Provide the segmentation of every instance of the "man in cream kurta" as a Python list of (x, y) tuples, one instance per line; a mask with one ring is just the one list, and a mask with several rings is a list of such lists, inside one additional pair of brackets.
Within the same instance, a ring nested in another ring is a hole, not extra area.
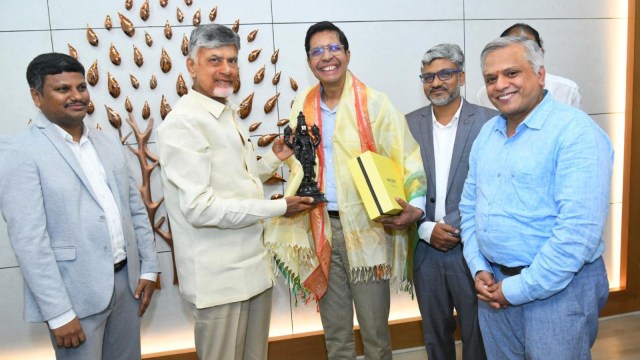
[(196, 323), (195, 328), (196, 347), (199, 359), (266, 359), (271, 306), (272, 273), (269, 260), (263, 244), (263, 219), (279, 215), (290, 215), (311, 208), (312, 198), (291, 197), (279, 200), (264, 200), (263, 183), (292, 152), (279, 138), (270, 151), (257, 162), (254, 146), (245, 129), (238, 124), (237, 107), (226, 100), (233, 88), (233, 81), (238, 75), (237, 55), (240, 47), (238, 35), (222, 25), (208, 24), (196, 28), (191, 34), (187, 67), (194, 83), (191, 91), (180, 99), (165, 121), (158, 127), (158, 140), (166, 205), (173, 233), (175, 257), (181, 294), (191, 304)]

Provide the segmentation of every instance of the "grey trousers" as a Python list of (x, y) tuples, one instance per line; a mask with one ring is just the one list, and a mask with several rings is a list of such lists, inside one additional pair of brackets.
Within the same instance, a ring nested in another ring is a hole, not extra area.
[(198, 358), (202, 360), (267, 360), (269, 328), (272, 302), (272, 287), (263, 292), (247, 300), (208, 308), (198, 309), (191, 305), (192, 311), (195, 321), (195, 342)]
[(354, 305), (364, 346), (364, 355), (367, 360), (392, 359), (390, 336), (388, 322), (390, 303), (390, 297), (389, 280), (354, 284), (349, 281), (349, 264), (340, 219), (331, 218), (332, 234), (332, 248), (328, 290), (319, 303), (320, 312), (329, 360), (348, 359), (355, 359), (355, 346), (353, 332), (353, 317)]
[(474, 283), (462, 252), (462, 245), (458, 245), (447, 252), (440, 251), (420, 240), (414, 256), (414, 281), (416, 294), (423, 323), (423, 336), (429, 359), (456, 360), (454, 333), (457, 324), (453, 314), (454, 306), (457, 312), (460, 325), (464, 360), (486, 359), (482, 338), (479, 326), (477, 300)]
[(105, 310), (97, 314), (79, 319), (87, 340), (77, 348), (57, 348), (54, 336), (51, 337), (57, 359), (83, 360), (90, 359), (117, 360), (139, 360), (141, 356), (140, 333), (140, 318), (138, 314), (139, 301), (134, 298), (128, 285), (128, 270), (126, 266), (114, 274), (114, 292), (110, 303)]

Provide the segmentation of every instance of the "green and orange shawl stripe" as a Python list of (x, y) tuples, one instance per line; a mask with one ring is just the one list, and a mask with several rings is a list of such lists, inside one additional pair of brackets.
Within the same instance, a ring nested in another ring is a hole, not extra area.
[[(426, 183), (418, 145), (410, 134), (403, 114), (393, 107), (385, 95), (367, 87), (348, 72), (341, 99), (338, 105), (334, 138), (321, 141), (333, 141), (334, 155), (334, 171), (336, 177), (338, 202), (350, 266), (350, 282), (363, 282), (389, 279), (394, 287), (399, 290), (412, 291), (410, 275), (412, 268), (410, 262), (417, 239), (414, 225), (411, 237), (406, 231), (385, 230), (380, 224), (369, 220), (346, 164), (348, 160), (368, 150), (390, 157), (402, 168), (405, 191), (409, 200), (426, 194)], [(325, 206), (321, 205), (311, 212), (291, 218), (279, 217), (271, 220), (265, 232), (265, 245), (273, 257), (278, 268), (287, 280), (294, 293), (301, 299), (320, 299), (326, 290), (330, 257), (331, 228)], [(322, 120), (320, 116), (320, 86), (316, 85), (298, 96), (292, 107), (291, 118), (295, 119), (299, 111), (304, 111), (308, 126), (315, 124), (322, 128)], [(285, 196), (294, 195), (302, 179), (301, 165), (294, 159), (289, 159), (287, 163), (292, 171), (285, 192)], [(317, 153), (317, 178), (320, 188), (324, 189), (324, 155), (320, 144)]]

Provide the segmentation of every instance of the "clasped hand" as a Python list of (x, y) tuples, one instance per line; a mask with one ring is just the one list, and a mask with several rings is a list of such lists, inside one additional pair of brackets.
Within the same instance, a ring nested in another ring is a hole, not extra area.
[(511, 305), (507, 299), (506, 299), (502, 290), (502, 281), (496, 283), (492, 274), (487, 271), (479, 271), (475, 277), (475, 287), (478, 294), (477, 295), (479, 299), (488, 303), (492, 307), (496, 309), (504, 309)]

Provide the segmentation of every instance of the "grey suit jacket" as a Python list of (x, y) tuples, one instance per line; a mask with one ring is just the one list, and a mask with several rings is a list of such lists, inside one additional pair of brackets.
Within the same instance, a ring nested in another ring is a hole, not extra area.
[[(112, 297), (114, 281), (113, 254), (108, 227), (103, 210), (96, 198), (80, 165), (58, 130), (43, 115), (33, 125), (0, 146), (0, 209), (8, 227), (9, 237), (25, 281), (25, 320), (32, 322), (47, 321), (72, 309), (80, 319), (98, 313), (107, 307)], [(116, 137), (100, 131), (89, 130), (88, 137), (95, 148), (105, 170), (108, 182), (121, 214), (128, 262), (129, 280), (132, 293), (137, 286), (140, 273), (159, 272), (153, 232), (137, 187), (129, 173), (123, 148)]]
[[(460, 228), (460, 216), (458, 208), (462, 191), (469, 167), (469, 154), (473, 143), (483, 125), (490, 119), (499, 113), (494, 110), (472, 104), (463, 99), (463, 103), (455, 139), (450, 168), (445, 204), (445, 213), (444, 222), (458, 229)], [(409, 128), (413, 136), (420, 145), (423, 162), (427, 178), (427, 193), (425, 214), (428, 221), (434, 221), (436, 196), (435, 175), (435, 164), (433, 138), (433, 125), (431, 105), (413, 111), (406, 115)]]

